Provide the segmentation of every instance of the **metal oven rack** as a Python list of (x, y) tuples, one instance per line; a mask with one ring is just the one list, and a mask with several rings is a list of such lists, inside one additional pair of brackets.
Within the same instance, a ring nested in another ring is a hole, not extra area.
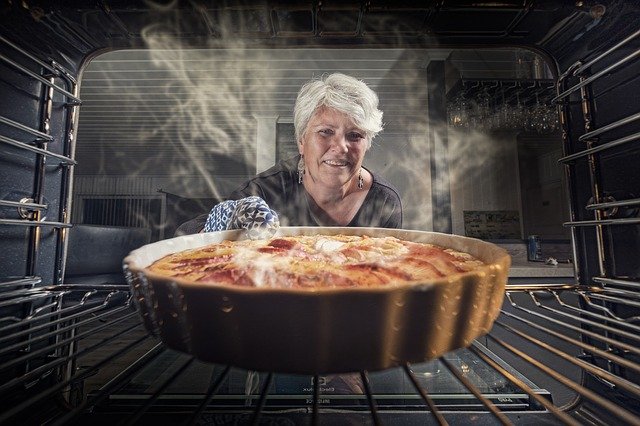
[[(44, 61), (0, 35), (0, 64), (4, 84), (2, 88), (3, 106), (0, 115), (0, 145), (2, 152), (0, 206), (0, 250), (3, 256), (0, 287), (0, 339), (3, 343), (0, 357), (5, 372), (0, 375), (4, 386), (16, 377), (38, 377), (38, 373), (52, 378), (53, 370), (47, 367), (47, 360), (73, 351), (73, 347), (59, 344), (66, 332), (60, 329), (58, 320), (62, 306), (55, 296), (59, 292), (42, 290), (45, 284), (61, 284), (64, 269), (66, 229), (71, 226), (69, 217), (72, 185), (77, 110), (81, 102), (77, 95), (78, 85), (73, 73), (54, 61)], [(74, 363), (63, 365), (57, 363), (57, 373), (70, 374)], [(50, 322), (34, 325), (33, 317), (36, 323), (45, 319)], [(29, 361), (20, 361), (26, 355)]]
[[(126, 286), (106, 286), (93, 288), (79, 285), (50, 286), (36, 290), (31, 294), (50, 297), (61, 307), (54, 312), (39, 313), (1, 328), (4, 355), (39, 339), (55, 339), (56, 343), (47, 348), (57, 353), (40, 366), (0, 385), (0, 393), (5, 398), (38, 381), (46, 381), (48, 374), (73, 361), (78, 366), (69, 378), (54, 373), (56, 378), (38, 392), (5, 407), (0, 417), (0, 423), (32, 422), (36, 407), (42, 407), (55, 396), (64, 395), (69, 404), (45, 413), (56, 424), (96, 422), (107, 419), (133, 424), (144, 419), (162, 418), (165, 424), (181, 423), (194, 424), (205, 419), (223, 419), (256, 424), (261, 415), (267, 418), (286, 418), (295, 422), (332, 423), (339, 415), (380, 424), (456, 423), (470, 415), (490, 417), (502, 424), (539, 421), (563, 424), (581, 424), (600, 419), (615, 419), (616, 424), (638, 424), (640, 420), (637, 413), (640, 388), (637, 382), (610, 368), (598, 366), (596, 359), (629, 372), (640, 373), (640, 364), (621, 356), (610, 348), (638, 356), (639, 327), (635, 322), (638, 317), (618, 317), (600, 301), (624, 305), (637, 305), (637, 300), (621, 298), (620, 291), (599, 287), (584, 287), (573, 285), (509, 285), (505, 306), (491, 333), (473, 343), (469, 350), (528, 397), (537, 410), (524, 412), (503, 406), (493, 395), (484, 393), (466, 378), (465, 370), (453, 365), (444, 357), (439, 360), (476, 399), (473, 410), (464, 412), (450, 410), (436, 401), (418, 381), (411, 365), (400, 366), (415, 386), (415, 393), (421, 398), (411, 411), (399, 411), (379, 406), (378, 396), (369, 387), (369, 372), (359, 372), (369, 409), (347, 412), (323, 408), (317, 379), (306, 410), (279, 411), (268, 407), (268, 391), (273, 374), (269, 373), (252, 406), (221, 410), (215, 404), (215, 394), (227, 378), (229, 367), (212, 381), (206, 393), (172, 401), (166, 389), (194, 366), (194, 358), (181, 354), (178, 368), (155, 387), (155, 391), (122, 405), (113, 396), (168, 349), (145, 332), (132, 305)], [(541, 394), (487, 354), (484, 348), (503, 352), (503, 359), (518, 358), (526, 370), (538, 370), (547, 380), (559, 383), (571, 391), (571, 401), (561, 406)], [(23, 351), (21, 356), (3, 362), (0, 368), (3, 372), (42, 357), (43, 351)], [(38, 330), (48, 331), (28, 342), (6, 345), (6, 341), (14, 341)], [(591, 377), (608, 387), (605, 397), (588, 385)], [(12, 303), (24, 296), (20, 294), (4, 294), (4, 303)], [(83, 384), (104, 374), (91, 389), (83, 389)], [(547, 352), (544, 362), (532, 355), (537, 352)], [(588, 337), (593, 343), (586, 342), (578, 336)], [(74, 351), (59, 351), (72, 346)], [(602, 344), (610, 349), (598, 348)]]
[[(196, 398), (165, 404), (167, 388), (194, 365), (194, 360), (184, 355), (182, 365), (156, 388), (155, 392), (114, 410), (113, 395), (167, 349), (144, 331), (131, 302), (127, 286), (89, 286), (61, 284), (64, 267), (65, 228), (70, 226), (68, 214), (71, 190), (77, 94), (77, 84), (69, 73), (56, 64), (47, 64), (2, 37), (1, 42), (44, 70), (42, 74), (2, 54), (0, 59), (10, 67), (43, 85), (41, 126), (38, 130), (2, 116), (2, 129), (11, 128), (10, 136), (0, 135), (0, 142), (36, 155), (33, 172), (34, 191), (31, 200), (0, 200), (1, 209), (16, 209), (24, 217), (0, 219), (1, 226), (29, 228), (26, 273), (0, 284), (0, 307), (9, 308), (0, 320), (0, 396), (4, 402), (0, 423), (41, 423), (44, 419), (53, 424), (96, 422), (105, 418), (132, 424), (145, 419), (195, 423), (206, 418), (215, 423), (218, 414), (224, 419), (255, 423), (262, 417), (281, 418), (330, 424), (340, 416), (351, 416), (353, 421), (394, 424), (453, 423), (481, 415), (503, 424), (544, 421), (565, 424), (597, 423), (640, 424), (640, 393), (639, 334), (640, 283), (617, 264), (611, 229), (640, 224), (638, 217), (620, 217), (612, 212), (629, 211), (640, 204), (637, 198), (613, 200), (603, 192), (601, 154), (637, 143), (640, 133), (619, 136), (620, 131), (640, 120), (640, 113), (634, 112), (596, 128), (597, 99), (603, 93), (596, 84), (638, 62), (639, 49), (626, 53), (640, 36), (639, 30), (587, 62), (573, 65), (558, 81), (558, 97), (565, 147), (564, 165), (571, 189), (586, 177), (591, 184), (591, 198), (571, 191), (571, 222), (576, 278), (576, 284), (509, 285), (506, 304), (491, 334), (474, 342), (469, 350), (530, 397), (540, 409), (534, 412), (511, 411), (477, 388), (463, 372), (444, 358), (440, 360), (476, 399), (474, 409), (464, 412), (451, 411), (439, 404), (417, 381), (411, 364), (399, 367), (408, 375), (422, 401), (410, 413), (384, 409), (369, 388), (369, 372), (359, 372), (369, 409), (344, 413), (321, 407), (321, 395), (316, 379), (310, 402), (305, 410), (282, 413), (268, 408), (270, 374), (249, 414), (245, 408), (218, 413), (213, 400), (226, 374), (211, 382), (207, 392)], [(520, 369), (538, 373), (545, 386), (558, 386), (570, 392), (570, 399), (562, 404), (544, 397), (481, 350), (487, 347)], [(43, 220), (43, 212), (51, 209), (44, 202), (46, 166), (53, 160), (62, 169), (58, 218), (52, 221)], [(38, 260), (42, 228), (57, 229), (54, 267), (41, 272)], [(55, 93), (64, 98), (64, 136), (60, 141), (51, 136), (49, 128)], [(21, 142), (15, 134), (37, 138), (34, 142)], [(594, 72), (600, 63), (610, 64)], [(599, 141), (611, 134), (614, 140)], [(91, 389), (86, 383), (98, 383)]]
[[(628, 102), (623, 93), (631, 82), (637, 83), (640, 31), (639, 29), (606, 50), (595, 54), (588, 61), (575, 63), (558, 80), (557, 87), (560, 116), (563, 127), (564, 157), (559, 160), (564, 166), (570, 189), (571, 222), (564, 223), (571, 231), (578, 284), (596, 290), (580, 305), (587, 308), (595, 323), (584, 314), (581, 336), (584, 344), (597, 346), (599, 352), (585, 351), (593, 365), (636, 385), (618, 383), (599, 376), (606, 393), (619, 393), (636, 399), (631, 405), (637, 409), (638, 357), (637, 327), (640, 283), (640, 262), (637, 255), (640, 244), (640, 218), (638, 211), (640, 200), (637, 196), (640, 174), (631, 159), (639, 151), (640, 129), (640, 113), (637, 109), (637, 102)], [(610, 102), (615, 95), (624, 113), (614, 116), (610, 108), (599, 108), (601, 103)], [(575, 190), (580, 183), (590, 182), (590, 193), (582, 194)], [(626, 319), (627, 333), (621, 333), (617, 327), (618, 321)], [(606, 339), (598, 339), (592, 334), (600, 330)], [(616, 356), (613, 360), (602, 355)]]
[[(31, 182), (31, 194), (19, 199), (0, 199), (0, 227), (29, 228), (27, 255), (25, 265), (17, 265), (16, 270), (23, 270), (16, 282), (3, 283), (3, 286), (25, 285), (37, 285), (42, 280), (61, 284), (65, 255), (65, 229), (71, 226), (69, 217), (73, 174), (76, 125), (78, 109), (81, 102), (78, 96), (78, 84), (72, 73), (54, 61), (44, 62), (4, 37), (0, 35), (0, 62), (12, 72), (11, 78), (27, 86), (35, 92), (40, 92), (38, 109), (39, 113), (37, 128), (0, 114), (0, 143), (31, 156), (31, 169), (26, 175), (14, 177), (24, 189)], [(39, 256), (43, 242), (43, 229), (53, 229), (55, 233), (55, 265), (39, 267), (42, 262)], [(15, 198), (22, 191), (17, 191), (8, 195)], [(55, 203), (48, 203), (49, 198)], [(53, 220), (47, 218), (53, 216)]]

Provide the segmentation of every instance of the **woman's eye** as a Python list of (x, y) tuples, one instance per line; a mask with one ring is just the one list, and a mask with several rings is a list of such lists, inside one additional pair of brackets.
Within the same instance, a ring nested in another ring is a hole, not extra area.
[(318, 133), (322, 135), (323, 136), (331, 136), (333, 133), (333, 131), (329, 129), (322, 129), (321, 131), (320, 129)]
[(364, 137), (362, 134), (355, 132), (351, 132), (347, 134), (347, 139), (354, 142), (358, 141)]

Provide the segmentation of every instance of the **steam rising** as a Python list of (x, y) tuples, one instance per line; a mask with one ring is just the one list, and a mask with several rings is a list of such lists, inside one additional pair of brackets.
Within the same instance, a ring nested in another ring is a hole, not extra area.
[[(259, 119), (266, 117), (274, 126), (277, 119), (291, 118), (295, 96), (302, 83), (323, 73), (340, 71), (361, 78), (379, 93), (385, 129), (374, 141), (365, 158), (365, 164), (374, 173), (387, 179), (400, 190), (404, 209), (404, 228), (423, 230), (442, 229), (448, 218), (439, 213), (440, 206), (432, 205), (433, 188), (450, 189), (454, 233), (463, 233), (462, 210), (518, 209), (518, 201), (513, 197), (503, 197), (500, 192), (518, 193), (516, 170), (507, 170), (499, 163), (506, 160), (512, 165), (516, 159), (514, 134), (499, 137), (471, 129), (461, 132), (450, 128), (446, 122), (428, 123), (426, 69), (432, 50), (402, 48), (399, 35), (397, 49), (277, 49), (258, 45), (254, 39), (251, 45), (237, 32), (247, 22), (214, 19), (206, 9), (200, 12), (215, 24), (214, 34), (205, 40), (206, 48), (193, 49), (185, 39), (173, 36), (185, 30), (180, 28), (180, 12), (170, 3), (157, 7), (171, 19), (148, 27), (142, 33), (153, 67), (147, 77), (155, 82), (147, 91), (125, 93), (128, 99), (137, 97), (138, 104), (151, 113), (142, 117), (138, 111), (126, 109), (128, 125), (138, 131), (128, 139), (101, 142), (112, 150), (133, 178), (153, 175), (154, 189), (161, 188), (192, 198), (224, 198), (242, 181), (255, 173), (263, 147), (258, 147)], [(430, 177), (434, 152), (448, 163), (449, 176)], [(431, 149), (440, 137), (447, 137), (448, 152)], [(346, 20), (331, 23), (337, 29), (348, 24)], [(114, 132), (122, 123), (112, 122)], [(481, 199), (472, 195), (487, 191)], [(384, 36), (387, 43), (393, 36), (389, 33)], [(107, 169), (104, 163), (96, 175)], [(127, 193), (116, 188), (115, 193)]]
[[(187, 156), (190, 163), (206, 183), (206, 189), (217, 198), (223, 198), (227, 193), (220, 191), (214, 178), (215, 167), (207, 161), (212, 158), (230, 158), (255, 170), (256, 126), (254, 117), (273, 108), (270, 104), (271, 96), (280, 81), (276, 72), (271, 72), (266, 77), (264, 69), (259, 69), (257, 64), (268, 59), (266, 51), (245, 49), (239, 39), (228, 38), (210, 39), (208, 49), (197, 50), (189, 49), (178, 39), (150, 27), (145, 30), (143, 34), (155, 66), (169, 72), (171, 82), (165, 86), (166, 95), (173, 99), (171, 118), (168, 122), (160, 124), (149, 136), (168, 135), (167, 129), (178, 124), (183, 131), (175, 135), (175, 140), (166, 142), (177, 144)], [(211, 68), (203, 68), (201, 64), (211, 64)], [(191, 67), (195, 63), (201, 67)]]

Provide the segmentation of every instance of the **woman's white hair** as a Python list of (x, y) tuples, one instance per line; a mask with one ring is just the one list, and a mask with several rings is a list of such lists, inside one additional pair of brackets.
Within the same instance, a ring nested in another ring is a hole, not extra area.
[(382, 129), (382, 112), (378, 108), (379, 99), (376, 93), (363, 82), (353, 77), (339, 73), (334, 73), (306, 83), (299, 91), (294, 108), (294, 125), (296, 141), (300, 141), (306, 130), (310, 119), (319, 107), (325, 106), (341, 112), (349, 116), (357, 127), (364, 131), (368, 143), (367, 148), (371, 147), (371, 141)]

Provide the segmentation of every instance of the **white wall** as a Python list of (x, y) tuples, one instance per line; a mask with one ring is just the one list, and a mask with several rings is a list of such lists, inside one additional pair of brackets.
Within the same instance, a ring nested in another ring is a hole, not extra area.
[(449, 140), (452, 228), (454, 234), (465, 235), (463, 211), (478, 210), (512, 210), (521, 213), (517, 142), (515, 134), (511, 133), (499, 133), (487, 134), (475, 131), (461, 131), (449, 128)]

